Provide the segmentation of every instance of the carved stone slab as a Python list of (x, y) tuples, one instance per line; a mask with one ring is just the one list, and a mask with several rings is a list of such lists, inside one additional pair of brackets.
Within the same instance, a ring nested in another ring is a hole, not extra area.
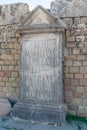
[(19, 27), (19, 31), (21, 35), (21, 45), (22, 49), (21, 56), (21, 71), (20, 96), (20, 102), (17, 103), (12, 110), (11, 115), (12, 113), (12, 117), (16, 119), (16, 117), (22, 119), (28, 120), (32, 122), (50, 123), (55, 124), (60, 124), (65, 123), (65, 117), (66, 113), (65, 108), (63, 104), (63, 83), (62, 78), (63, 80), (62, 73), (62, 56), (63, 36), (63, 27), (61, 23), (60, 25), (59, 19), (58, 19), (54, 17), (46, 10), (43, 7), (39, 6), (37, 8), (33, 10), (29, 16), (23, 21), (21, 26)]
[(23, 41), (22, 48), (22, 70), (21, 94), (22, 100), (26, 100), (28, 101), (33, 100), (37, 102), (38, 101), (46, 103), (52, 103), (56, 105), (57, 105), (58, 102), (60, 104), (62, 101), (62, 97), (61, 90), (62, 86), (61, 81), (62, 76), (61, 63), (62, 51), (61, 40), (60, 42), (61, 37), (57, 35), (53, 34), (35, 34), (31, 36), (30, 36), (28, 40), (26, 35), (22, 38), (24, 42)]

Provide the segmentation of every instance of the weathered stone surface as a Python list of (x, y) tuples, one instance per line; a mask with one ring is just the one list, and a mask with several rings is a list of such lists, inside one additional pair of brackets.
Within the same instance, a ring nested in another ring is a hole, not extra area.
[(30, 9), (28, 5), (23, 3), (16, 3), (18, 4), (14, 4), (4, 5), (0, 6), (0, 25), (3, 25), (15, 23), (19, 23), (23, 18), (23, 17), (29, 13)]
[(0, 98), (0, 117), (2, 117), (6, 115), (10, 112), (11, 108), (11, 104), (10, 103), (7, 99), (3, 98)]
[(12, 110), (12, 116), (20, 118), (37, 122), (53, 123), (56, 124), (61, 123), (65, 123), (65, 116), (66, 114), (65, 109), (63, 103), (63, 93), (62, 68), (62, 56), (63, 32), (63, 28), (64, 30), (62, 23), (61, 25), (58, 18), (58, 20), (54, 17), (46, 10), (43, 7), (39, 6), (34, 10), (33, 10), (29, 16), (27, 17), (19, 28), (20, 33), (22, 33), (21, 42), (22, 46), (21, 61), (21, 101), (16, 104)]
[(51, 3), (51, 12), (52, 14), (57, 15), (61, 17), (74, 17), (83, 16), (87, 16), (87, 0), (70, 0), (72, 1), (64, 0), (55, 0), (55, 1)]

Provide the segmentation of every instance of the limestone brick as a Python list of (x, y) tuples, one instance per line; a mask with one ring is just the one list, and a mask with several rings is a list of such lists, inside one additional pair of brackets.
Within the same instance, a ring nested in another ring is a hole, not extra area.
[(83, 60), (81, 61), (85, 60), (85, 55), (77, 55), (77, 60)]
[(67, 42), (75, 42), (75, 36), (70, 36), (68, 37), (67, 38)]
[(81, 112), (84, 113), (82, 112), (87, 113), (87, 106), (79, 106), (79, 112)]
[(76, 87), (76, 92), (83, 92), (84, 93), (85, 92), (84, 87)]
[(11, 76), (14, 77), (18, 77), (18, 72), (11, 72)]
[(73, 66), (81, 66), (82, 64), (82, 62), (80, 61), (73, 61)]
[(80, 105), (81, 101), (79, 98), (74, 98), (72, 102), (74, 106), (75, 105)]
[(80, 49), (76, 48), (73, 49), (73, 54), (80, 54)]
[(76, 41), (79, 42), (84, 42), (85, 40), (85, 36), (76, 36)]
[(0, 60), (0, 65), (4, 65), (4, 60)]
[(79, 68), (77, 67), (69, 67), (69, 73), (78, 73), (79, 72)]
[(83, 74), (75, 74), (75, 79), (83, 79)]

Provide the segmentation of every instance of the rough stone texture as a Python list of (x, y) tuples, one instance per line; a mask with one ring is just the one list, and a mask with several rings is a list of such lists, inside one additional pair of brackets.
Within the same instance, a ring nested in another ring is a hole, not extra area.
[[(18, 30), (22, 33), (21, 40), (22, 47), (21, 58), (21, 86), (20, 84), (21, 90), (21, 101), (16, 104), (12, 110), (11, 114), (12, 114), (13, 118), (17, 118), (16, 117), (31, 121), (38, 122), (46, 123), (61, 124), (65, 123), (66, 110), (63, 104), (63, 93), (62, 66), (62, 54), (63, 38), (62, 40), (63, 34), (63, 29), (62, 22), (60, 25), (59, 20), (59, 18), (57, 21), (55, 17), (54, 17), (49, 14), (43, 7), (39, 6), (34, 10), (32, 11), (30, 15), (26, 18), (24, 22)], [(28, 32), (27, 33), (27, 34), (24, 33)]]
[(20, 56), (20, 35), (17, 33), (15, 33), (16, 29), (18, 26), (18, 24), (14, 24), (12, 25), (0, 26), (0, 97), (7, 97), (18, 98), (19, 78), (19, 72)]
[(10, 102), (6, 99), (4, 98), (0, 98), (0, 117), (6, 116), (8, 113), (9, 115), (9, 113), (11, 110), (11, 106)]
[(28, 14), (30, 10), (29, 5), (22, 3), (18, 3), (16, 4), (4, 5), (0, 6), (0, 25), (12, 24), (13, 23), (18, 23), (22, 20), (24, 19), (22, 18), (26, 17), (24, 16)]
[(74, 17), (83, 16), (87, 16), (87, 0), (70, 0), (72, 1), (64, 0), (56, 0), (52, 2), (51, 5), (51, 13), (60, 17)]
[[(67, 104), (69, 112), (83, 116), (86, 116), (87, 114), (87, 69), (87, 24), (87, 17), (75, 17), (69, 16), (71, 17), (63, 18), (69, 26), (65, 33), (65, 44), (63, 47), (63, 51), (64, 55), (63, 59), (64, 59), (63, 63), (64, 63), (63, 69), (64, 73), (63, 77), (64, 81), (64, 93), (65, 103)], [(18, 90), (19, 86), (19, 75), (20, 53), (21, 48), (20, 41), (20, 35), (17, 33), (15, 33), (15, 30), (18, 28), (19, 24), (8, 24), (10, 25), (0, 26), (0, 96), (3, 97), (7, 97), (18, 98), (19, 96)], [(43, 18), (42, 15), (41, 18)], [(38, 20), (39, 19), (35, 20), (38, 21)], [(39, 21), (40, 23), (40, 18)]]
[[(69, 112), (76, 114), (74, 115), (86, 116), (87, 110), (87, 78), (86, 80), (87, 72), (87, 55), (86, 57), (87, 51), (87, 42), (86, 33), (87, 25), (86, 27), (87, 22), (87, 20), (86, 22), (87, 17), (78, 17), (76, 18), (70, 18), (71, 20), (69, 21), (68, 26), (69, 24), (69, 29), (67, 30), (66, 31), (65, 37), (66, 41), (65, 45), (66, 49), (67, 52), (64, 55), (64, 83), (65, 97), (65, 101), (68, 105), (68, 108)], [(73, 20), (73, 24), (72, 26), (72, 21), (71, 23), (69, 23)], [(66, 21), (66, 18), (65, 19)]]
[(20, 55), (20, 48), (21, 50), (20, 41), (20, 36), (17, 32), (16, 34), (17, 29), (20, 24), (20, 21), (28, 14), (30, 9), (28, 5), (26, 4), (20, 3), (16, 3), (18, 4), (4, 5), (0, 6), (0, 97), (5, 97), (18, 98), (19, 93), (18, 95), (19, 81), (19, 73)]

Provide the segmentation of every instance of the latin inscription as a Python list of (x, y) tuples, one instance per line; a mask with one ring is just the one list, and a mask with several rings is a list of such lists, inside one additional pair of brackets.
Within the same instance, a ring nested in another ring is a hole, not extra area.
[(57, 84), (58, 74), (58, 46), (55, 39), (51, 39), (53, 40), (34, 41), (29, 41), (25, 43), (24, 42), (23, 51), (23, 81), (25, 85), (24, 86), (24, 90), (23, 94), (25, 99), (31, 99), (44, 100), (49, 101), (53, 100), (54, 97), (55, 99), (55, 91), (57, 87), (58, 83)]

